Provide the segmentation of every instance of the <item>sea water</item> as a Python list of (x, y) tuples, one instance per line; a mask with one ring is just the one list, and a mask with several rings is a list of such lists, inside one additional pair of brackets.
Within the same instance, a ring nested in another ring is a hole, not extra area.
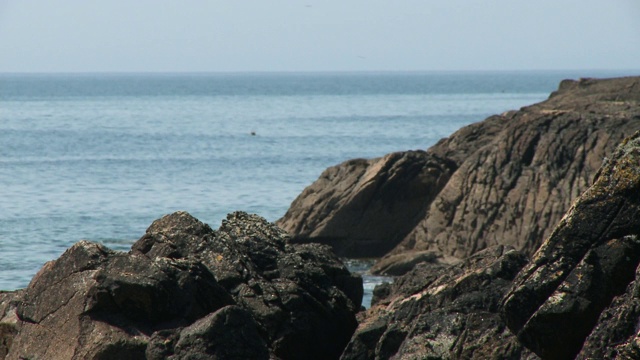
[[(378, 157), (393, 151), (424, 149), (463, 126), (495, 114), (545, 100), (562, 79), (586, 76), (610, 76), (619, 74), (570, 72), (502, 72), (484, 73), (463, 72), (457, 73), (219, 73), (197, 74), (0, 74), (0, 290), (24, 288), (45, 262), (58, 258), (67, 247), (82, 239), (103, 243), (112, 249), (125, 251), (142, 235), (153, 220), (178, 210), (184, 210), (216, 229), (227, 213), (239, 210), (256, 213), (273, 222), (283, 216), (293, 199), (328, 167), (353, 158)], [(366, 305), (370, 299), (371, 289), (381, 279), (370, 277), (365, 273)]]

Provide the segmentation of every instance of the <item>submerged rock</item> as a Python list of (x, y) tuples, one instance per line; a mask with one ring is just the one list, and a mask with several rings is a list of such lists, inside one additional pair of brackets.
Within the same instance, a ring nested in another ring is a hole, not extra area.
[(183, 211), (156, 220), (129, 253), (115, 252), (95, 243), (81, 241), (70, 248), (58, 259), (45, 265), (21, 294), (0, 296), (0, 304), (5, 314), (10, 314), (14, 303), (16, 318), (13, 326), (5, 315), (0, 324), (15, 331), (0, 333), (8, 353), (7, 358), (86, 359), (192, 358), (207, 359), (234, 358), (325, 359), (339, 356), (357, 325), (355, 315), (359, 310), (362, 297), (362, 279), (352, 275), (327, 247), (315, 244), (291, 245), (286, 243), (286, 233), (257, 216), (239, 212), (230, 214), (217, 232)]
[(534, 256), (532, 260), (518, 275), (504, 301), (504, 313), (507, 324), (523, 344), (545, 359), (598, 358), (614, 358), (625, 353), (640, 354), (636, 336), (638, 313), (637, 273), (640, 262), (640, 156), (640, 131), (622, 143), (605, 163), (596, 176), (594, 184), (579, 197)]

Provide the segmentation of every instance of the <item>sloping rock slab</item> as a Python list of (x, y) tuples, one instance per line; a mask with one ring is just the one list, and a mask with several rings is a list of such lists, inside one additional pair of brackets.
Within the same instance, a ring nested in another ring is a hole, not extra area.
[(162, 258), (151, 260), (143, 256), (134, 256), (112, 251), (99, 244), (82, 241), (69, 248), (57, 261), (47, 263), (37, 274), (26, 289), (16, 311), (19, 319), (18, 330), (7, 359), (37, 358), (48, 359), (100, 359), (113, 358), (132, 359), (144, 356), (147, 338), (156, 330), (188, 324), (226, 305), (233, 303), (233, 299), (216, 281), (212, 274), (201, 264), (186, 260)]
[[(476, 252), (493, 245), (510, 245), (531, 256), (581, 193), (589, 187), (604, 158), (611, 155), (616, 145), (640, 127), (640, 77), (610, 79), (564, 80), (548, 100), (516, 111), (510, 111), (460, 129), (425, 151), (395, 153), (373, 160), (352, 160), (328, 169), (293, 202), (288, 212), (278, 223), (291, 234), (295, 241), (328, 243), (342, 256), (356, 257), (379, 256), (390, 250), (389, 257), (412, 251), (438, 253), (440, 257), (463, 259)], [(383, 265), (373, 270), (386, 275), (386, 269), (407, 269), (405, 265), (394, 266), (388, 257)], [(408, 264), (406, 255), (395, 258)]]
[[(504, 313), (508, 325), (522, 343), (545, 359), (567, 359), (575, 357), (580, 351), (586, 338), (593, 330), (602, 314), (616, 296), (622, 295), (633, 280), (640, 260), (640, 148), (640, 131), (620, 145), (598, 173), (592, 186), (580, 196), (534, 256), (531, 262), (518, 275), (504, 302)], [(617, 325), (613, 324), (607, 331), (615, 331)]]
[(493, 124), (500, 123), (501, 129), (488, 142), (486, 137), (480, 137), (485, 145), (475, 148), (461, 147), (462, 140), (475, 141), (471, 135), (475, 132), (479, 138), (488, 124), (478, 123), (461, 130), (430, 149), (430, 153), (459, 158), (459, 150), (467, 151), (463, 161), (444, 187), (430, 204), (426, 216), (392, 253), (432, 250), (462, 259), (486, 247), (498, 244), (511, 245), (531, 256), (568, 210), (574, 200), (592, 184), (592, 180), (605, 158), (610, 157), (618, 143), (640, 128), (640, 77), (625, 78), (596, 80), (563, 81), (557, 91), (546, 101), (484, 120)]
[(500, 300), (511, 285), (511, 280), (527, 261), (523, 254), (509, 247), (496, 246), (477, 253), (459, 265), (451, 266), (422, 263), (394, 282), (385, 298), (379, 299), (362, 317), (360, 325), (342, 356), (342, 360), (353, 359), (538, 359), (532, 353), (519, 344), (515, 337), (508, 331), (499, 311)]
[(292, 235), (292, 242), (316, 242), (330, 245), (339, 256), (350, 257), (379, 257), (388, 252), (404, 238), (425, 215), (426, 206), (444, 185), (455, 168), (454, 163), (422, 151), (394, 152), (381, 158), (369, 160), (361, 159), (351, 160), (325, 170), (317, 181), (308, 187), (298, 196), (282, 219), (276, 223)]

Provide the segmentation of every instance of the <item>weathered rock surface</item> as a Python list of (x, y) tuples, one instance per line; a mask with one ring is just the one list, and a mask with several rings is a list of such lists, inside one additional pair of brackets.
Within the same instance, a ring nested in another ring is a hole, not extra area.
[(200, 319), (188, 327), (177, 330), (162, 331), (154, 333), (146, 350), (146, 359), (151, 360), (176, 359), (186, 359), (190, 358), (205, 359), (211, 358), (220, 359), (269, 359), (269, 353), (267, 345), (259, 332), (259, 327), (249, 312), (235, 305), (223, 307), (219, 310)]
[(46, 264), (23, 292), (0, 294), (0, 309), (4, 315), (0, 321), (0, 334), (8, 359), (36, 358), (47, 359), (177, 359), (191, 358), (208, 359), (246, 358), (262, 359), (338, 358), (357, 325), (355, 315), (359, 309), (362, 296), (362, 279), (349, 273), (328, 247), (316, 244), (298, 245), (287, 244), (285, 232), (257, 216), (239, 212), (230, 214), (217, 232), (183, 211), (156, 220), (129, 253), (115, 252), (95, 243), (84, 241), (75, 244), (57, 260)]
[(294, 242), (317, 242), (330, 245), (338, 255), (348, 257), (379, 257), (387, 253), (407, 235), (425, 215), (426, 206), (444, 185), (455, 168), (454, 163), (423, 151), (409, 151), (389, 154), (381, 158), (369, 160), (361, 159), (351, 160), (325, 170), (317, 181), (307, 188), (303, 192), (293, 203), (282, 219), (278, 220), (277, 224), (292, 234)]
[[(621, 140), (640, 128), (640, 76), (630, 78), (565, 80), (547, 101), (490, 118), (463, 128), (426, 151), (392, 154), (380, 159), (350, 161), (329, 169), (294, 201), (288, 213), (278, 222), (299, 241), (317, 241), (331, 244), (338, 252), (352, 256), (368, 256), (394, 246), (389, 256), (410, 252), (431, 252), (448, 263), (463, 259), (480, 250), (495, 245), (511, 245), (529, 255), (535, 251), (579, 195), (586, 190), (603, 161)], [(394, 264), (388, 257), (382, 267), (375, 267), (374, 272), (383, 273)], [(408, 262), (407, 255), (400, 260)], [(413, 199), (409, 204), (403, 199)]]
[[(531, 255), (549, 234), (574, 201), (591, 183), (604, 158), (610, 155), (623, 138), (632, 134), (640, 127), (640, 78), (620, 78), (622, 79), (564, 81), (550, 99), (544, 102), (492, 118), (489, 122), (502, 128), (486, 144), (466, 154), (465, 159), (429, 207), (425, 218), (394, 252), (409, 250), (432, 250), (463, 259), (481, 249), (498, 244), (510, 245)], [(461, 140), (467, 141), (476, 127), (481, 131), (488, 125), (472, 125), (462, 131), (463, 139), (457, 133), (429, 150), (442, 155), (450, 154), (461, 148)]]
[(519, 273), (504, 301), (504, 313), (507, 324), (523, 344), (545, 359), (600, 358), (626, 358), (625, 353), (636, 359), (640, 349), (637, 336), (638, 307), (637, 274), (640, 261), (640, 155), (640, 131), (622, 143), (600, 169), (592, 186), (580, 196), (537, 252), (530, 263)]
[(229, 215), (217, 232), (211, 231), (207, 226), (185, 213), (180, 213), (160, 219), (153, 223), (145, 236), (132, 246), (132, 254), (141, 253), (153, 259), (166, 257), (195, 259), (205, 265), (214, 275), (218, 282), (231, 294), (238, 305), (249, 311), (261, 329), (267, 344), (276, 356), (282, 358), (336, 358), (341, 352), (357, 325), (355, 314), (360, 308), (362, 296), (362, 278), (351, 275), (328, 247), (317, 244), (287, 244), (287, 233), (257, 216), (239, 212)]
[(386, 292), (361, 318), (361, 323), (344, 353), (342, 359), (484, 359), (538, 359), (535, 355), (522, 346), (506, 327), (499, 310), (501, 299), (510, 286), (515, 275), (526, 263), (526, 256), (510, 247), (497, 246), (479, 252), (460, 264), (453, 266), (422, 263), (387, 287)]

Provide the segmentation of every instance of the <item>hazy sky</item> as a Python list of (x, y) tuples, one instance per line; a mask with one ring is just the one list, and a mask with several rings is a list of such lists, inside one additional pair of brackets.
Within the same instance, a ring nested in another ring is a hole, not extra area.
[(640, 0), (340, 0), (207, 1), (203, 0), (164, 1), (160, 0), (0, 0), (0, 72), (175, 71), (326, 71), (429, 70), (620, 69), (640, 69)]

